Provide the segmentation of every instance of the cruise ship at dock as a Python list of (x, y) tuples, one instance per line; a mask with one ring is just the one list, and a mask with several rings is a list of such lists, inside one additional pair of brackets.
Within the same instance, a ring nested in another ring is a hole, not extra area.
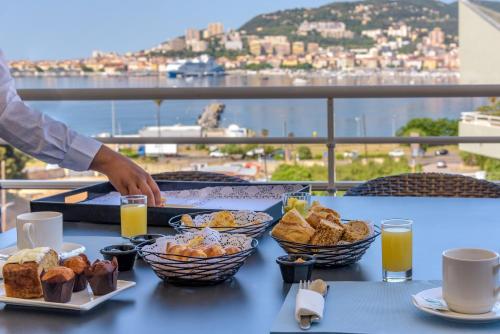
[(202, 56), (195, 58), (187, 60), (179, 60), (175, 62), (168, 64), (166, 69), (168, 77), (172, 78), (181, 77), (192, 77), (213, 76), (224, 75), (224, 68), (215, 62), (214, 58), (207, 55), (202, 55)]

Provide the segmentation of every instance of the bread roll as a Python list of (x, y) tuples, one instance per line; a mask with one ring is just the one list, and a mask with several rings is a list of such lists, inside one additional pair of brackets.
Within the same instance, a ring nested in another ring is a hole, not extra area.
[(282, 218), (280, 222), (274, 227), (271, 233), (276, 238), (288, 241), (299, 243), (308, 243), (315, 231), (307, 222), (296, 209), (292, 209), (285, 214)]
[(310, 241), (310, 243), (316, 245), (331, 246), (336, 244), (342, 237), (345, 229), (332, 222), (324, 219), (319, 223), (315, 232)]
[(345, 224), (345, 232), (343, 238), (343, 240), (350, 242), (354, 242), (362, 240), (366, 238), (370, 235), (370, 229), (367, 223), (363, 221), (350, 221), (349, 223)]

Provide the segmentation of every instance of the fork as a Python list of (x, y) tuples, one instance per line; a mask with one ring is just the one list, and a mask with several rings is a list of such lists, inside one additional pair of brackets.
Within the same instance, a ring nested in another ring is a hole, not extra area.
[[(319, 317), (315, 315), (304, 315), (300, 317), (300, 320), (299, 325), (302, 330), (306, 330), (310, 329), (312, 321), (313, 322), (319, 321)], [(312, 282), (309, 280), (300, 280), (299, 283), (299, 289), (309, 290), (309, 288)]]

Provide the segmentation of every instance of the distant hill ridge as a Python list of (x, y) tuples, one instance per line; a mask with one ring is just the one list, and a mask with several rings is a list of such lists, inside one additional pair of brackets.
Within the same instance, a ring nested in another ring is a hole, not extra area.
[[(315, 8), (301, 8), (284, 10), (258, 15), (241, 26), (238, 30), (245, 30), (247, 34), (266, 35), (292, 35), (303, 21), (341, 21), (346, 24), (346, 28), (359, 34), (362, 30), (377, 29), (387, 29), (391, 23), (402, 21), (413, 27), (420, 28), (428, 28), (441, 27), (447, 34), (455, 36), (458, 34), (458, 2), (448, 3), (435, 0), (367, 0), (352, 2), (336, 2)], [(369, 22), (363, 23), (362, 16), (358, 15), (353, 15), (356, 7), (361, 4), (374, 6)], [(500, 12), (500, 1), (473, 1), (486, 7)], [(428, 20), (422, 20), (423, 15)]]
[[(362, 30), (377, 29), (387, 29), (392, 23), (403, 22), (413, 27), (431, 29), (437, 26), (442, 28), (449, 35), (458, 35), (458, 7), (457, 2), (448, 4), (434, 0), (366, 0), (354, 2), (336, 2), (316, 8), (301, 8), (284, 10), (258, 15), (241, 26), (239, 30), (245, 30), (247, 34), (266, 35), (292, 35), (303, 21), (341, 21), (345, 23), (347, 29), (359, 34)], [(364, 19), (363, 12), (356, 12), (356, 7), (360, 5), (367, 5), (371, 6), (368, 22)]]

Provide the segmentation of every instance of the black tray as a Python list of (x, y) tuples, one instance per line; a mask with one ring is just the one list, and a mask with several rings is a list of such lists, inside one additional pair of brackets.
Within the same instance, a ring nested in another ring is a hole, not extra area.
[[(85, 203), (65, 203), (66, 197), (87, 192), (88, 195), (86, 201), (117, 190), (108, 182), (102, 183), (39, 199), (30, 201), (31, 211), (55, 211), (63, 213), (64, 221), (77, 221), (112, 224), (120, 224), (120, 207), (117, 205), (101, 205)], [(261, 183), (252, 183), (212, 182), (186, 181), (157, 181), (158, 185), (162, 191), (169, 191), (193, 189), (198, 189), (215, 186), (231, 186), (235, 187), (242, 186), (262, 185), (266, 186), (287, 185), (287, 183), (275, 183), (271, 184)], [(194, 213), (204, 211), (218, 211), (212, 210), (192, 208), (148, 207), (148, 225), (153, 226), (162, 226), (169, 227), (168, 220), (172, 217), (184, 213)], [(282, 215), (282, 205), (280, 201), (265, 210), (265, 212), (271, 215), (276, 222)], [(311, 187), (307, 184), (299, 184), (302, 188), (297, 191), (304, 192), (309, 192)]]

